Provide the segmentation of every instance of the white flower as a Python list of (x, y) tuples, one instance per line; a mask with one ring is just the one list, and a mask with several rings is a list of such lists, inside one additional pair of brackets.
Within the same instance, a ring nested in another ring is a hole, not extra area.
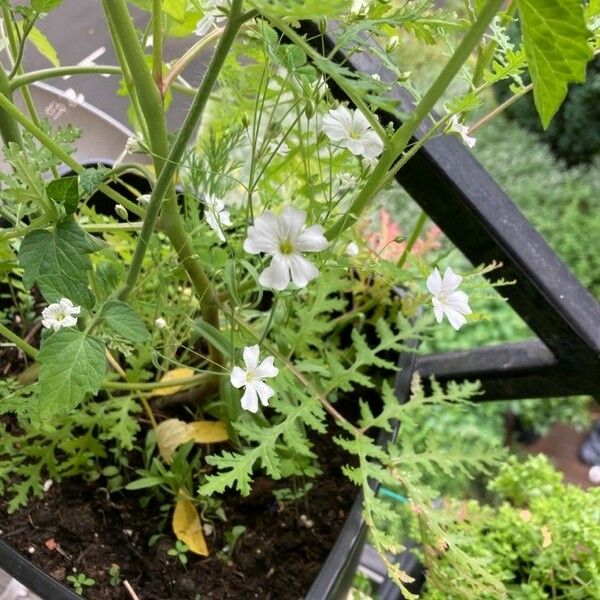
[(323, 234), (323, 228), (319, 225), (305, 227), (306, 212), (286, 206), (279, 216), (269, 211), (256, 218), (253, 225), (249, 227), (247, 237), (244, 242), (244, 250), (252, 254), (257, 254), (263, 252), (272, 257), (271, 263), (260, 275), (259, 282), (262, 286), (278, 290), (283, 290), (287, 288), (290, 282), (290, 278), (297, 287), (302, 288), (318, 275), (318, 269), (300, 253), (305, 252), (317, 252), (326, 249), (329, 243)]
[(332, 142), (336, 142), (342, 147), (347, 148), (352, 154), (373, 160), (382, 153), (384, 144), (377, 133), (373, 131), (365, 115), (358, 109), (352, 111), (341, 105), (329, 111), (322, 119), (323, 130)]
[(450, 123), (448, 131), (452, 133), (457, 133), (461, 137), (463, 142), (470, 148), (474, 147), (476, 143), (476, 138), (468, 135), (469, 128), (459, 122), (457, 115), (453, 115), (450, 120)]
[(457, 330), (466, 323), (466, 318), (463, 316), (472, 312), (468, 304), (468, 295), (464, 292), (457, 289), (462, 280), (461, 276), (454, 273), (450, 267), (447, 267), (442, 278), (438, 269), (436, 267), (428, 278), (426, 283), (429, 291), (432, 295), (432, 301), (435, 317), (439, 324), (442, 320), (445, 314), (453, 328)]
[(72, 302), (67, 298), (63, 298), (57, 303), (50, 304), (42, 312), (42, 325), (46, 328), (56, 331), (64, 327), (71, 327), (77, 325), (77, 317), (73, 315), (79, 315), (81, 311), (80, 306), (74, 306)]
[(235, 388), (240, 388), (244, 387), (245, 391), (241, 399), (241, 404), (242, 408), (253, 413), (258, 412), (258, 403), (259, 399), (263, 406), (268, 406), (268, 401), (274, 394), (274, 390), (262, 380), (266, 378), (271, 378), (276, 376), (279, 371), (274, 365), (274, 356), (267, 356), (259, 365), (259, 357), (260, 351), (258, 345), (244, 347), (243, 356), (245, 366), (245, 370), (237, 366), (234, 367), (230, 376), (230, 381)]
[(137, 197), (137, 199), (139, 203), (145, 206), (149, 205), (151, 198), (151, 194), (143, 194)]
[(351, 190), (355, 188), (357, 183), (356, 177), (348, 172), (344, 172), (337, 175), (337, 182), (339, 186), (342, 190)]
[(159, 317), (155, 319), (155, 325), (157, 329), (164, 329), (167, 325), (166, 321), (163, 317)]
[(359, 249), (358, 245), (354, 242), (350, 242), (346, 247), (345, 252), (346, 255), (352, 257), (357, 256), (359, 253)]
[(204, 193), (204, 202), (205, 206), (204, 215), (205, 219), (211, 228), (216, 232), (219, 239), (223, 242), (225, 241), (225, 237), (222, 226), (231, 226), (232, 224), (229, 212), (226, 208), (224, 201), (214, 195)]

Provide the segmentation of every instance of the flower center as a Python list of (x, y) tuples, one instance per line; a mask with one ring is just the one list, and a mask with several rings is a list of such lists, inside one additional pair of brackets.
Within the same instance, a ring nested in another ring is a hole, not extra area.
[(361, 138), (362, 136), (361, 132), (356, 130), (352, 128), (350, 128), (348, 132), (348, 137), (353, 140), (357, 140)]
[(65, 312), (63, 311), (58, 311), (55, 317), (57, 321), (61, 321), (65, 320), (67, 316)]
[(248, 383), (256, 379), (256, 377), (253, 370), (251, 371), (247, 371), (246, 374), (246, 382)]
[(284, 239), (280, 241), (279, 246), (280, 253), (284, 255), (288, 255), (293, 254), (294, 250), (294, 246), (292, 242), (288, 239)]

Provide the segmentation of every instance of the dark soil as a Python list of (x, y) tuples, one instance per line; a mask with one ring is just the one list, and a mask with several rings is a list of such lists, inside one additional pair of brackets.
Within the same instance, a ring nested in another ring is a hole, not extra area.
[[(212, 556), (204, 558), (188, 553), (189, 562), (186, 568), (166, 552), (175, 544), (169, 529), (150, 547), (148, 541), (160, 528), (157, 507), (141, 509), (134, 494), (110, 496), (96, 485), (75, 478), (53, 485), (42, 500), (34, 500), (24, 509), (7, 517), (4, 503), (0, 501), (2, 538), (26, 555), (37, 565), (61, 582), (76, 569), (94, 579), (97, 583), (85, 591), (85, 597), (94, 600), (132, 600), (122, 583), (126, 579), (141, 600), (294, 599), (303, 597), (320, 569), (340, 530), (356, 493), (355, 489), (342, 474), (340, 468), (347, 460), (330, 439), (318, 439), (317, 444), (323, 474), (314, 481), (314, 486), (305, 498), (281, 505), (273, 497), (274, 485), (269, 479), (258, 478), (251, 495), (244, 499), (231, 494), (223, 503), (229, 523), (215, 522), (215, 532), (207, 538)], [(224, 532), (236, 525), (245, 525), (246, 531), (235, 546), (231, 561), (219, 551), (226, 545)], [(119, 567), (120, 578), (111, 585), (109, 571), (113, 564)]]

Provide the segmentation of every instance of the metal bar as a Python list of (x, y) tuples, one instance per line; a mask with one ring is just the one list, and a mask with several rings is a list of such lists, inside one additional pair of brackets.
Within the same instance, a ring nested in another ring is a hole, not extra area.
[[(570, 392), (570, 384), (584, 380), (590, 384), (585, 387), (600, 394), (600, 305), (579, 282), (512, 202), (465, 147), (454, 136), (440, 136), (429, 141), (398, 173), (397, 180), (473, 264), (500, 262), (503, 266), (487, 276), (492, 281), (499, 279), (515, 280), (516, 284), (502, 288), (509, 303), (554, 354), (562, 366), (555, 378), (565, 375), (565, 385), (561, 385), (562, 393), (579, 393), (580, 384)], [(374, 55), (360, 52), (347, 56), (335, 48), (334, 34), (321, 35), (313, 23), (303, 22), (302, 31), (313, 48), (323, 54), (331, 54), (334, 60), (351, 70), (371, 74), (377, 73), (383, 81), (393, 82), (393, 76)], [(396, 128), (400, 125), (399, 111), (410, 109), (410, 100), (402, 89), (392, 83), (392, 95), (398, 102), (398, 111), (378, 111), (383, 124), (393, 123)], [(342, 102), (350, 99), (334, 82), (329, 83), (334, 96)], [(520, 394), (514, 388), (512, 394)]]

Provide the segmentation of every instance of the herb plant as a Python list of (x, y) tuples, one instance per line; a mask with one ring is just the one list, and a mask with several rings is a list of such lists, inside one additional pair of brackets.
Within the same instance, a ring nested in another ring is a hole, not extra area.
[[(134, 27), (126, 0), (102, 0), (119, 66), (59, 66), (27, 74), (20, 65), (24, 46), (42, 15), (59, 7), (61, 0), (34, 0), (27, 5), (1, 1), (10, 70), (0, 69), (0, 128), (8, 170), (0, 176), (0, 271), (9, 290), (30, 291), (33, 301), (9, 305), (0, 332), (20, 353), (20, 368), (2, 389), (1, 412), (15, 414), (4, 447), (0, 482), (12, 496), (10, 510), (20, 507), (45, 478), (97, 473), (116, 478), (112, 489), (150, 490), (171, 513), (178, 558), (211, 552), (203, 535), (202, 518), (219, 515), (211, 497), (231, 489), (247, 495), (258, 472), (273, 478), (311, 478), (318, 473), (315, 438), (328, 434), (351, 459), (343, 471), (364, 493), (365, 518), (382, 557), (401, 548), (384, 530), (393, 515), (371, 485), (375, 482), (405, 495), (419, 518), (423, 541), (442, 538), (444, 516), (431, 506), (435, 493), (423, 475), (437, 469), (472, 474), (496, 462), (498, 453), (450, 452), (430, 439), (420, 448), (405, 440), (381, 447), (376, 439), (396, 421), (415, 422), (427, 407), (467, 402), (479, 390), (476, 383), (433, 385), (429, 395), (415, 376), (410, 403), (399, 405), (387, 379), (395, 372), (395, 357), (446, 319), (456, 332), (481, 317), (476, 301), (484, 265), (460, 274), (412, 251), (424, 222), (420, 219), (397, 259), (369, 249), (359, 231), (378, 195), (394, 191), (394, 175), (430, 138), (453, 134), (471, 147), (476, 141), (465, 122), (495, 81), (510, 79), (515, 94), (526, 93), (519, 76), (528, 68), (541, 125), (547, 127), (566, 94), (568, 83), (581, 80), (596, 49), (598, 18), (577, 0), (516, 0), (506, 11), (502, 0), (468, 3), (468, 16), (460, 19), (430, 0), (404, 4), (386, 1), (134, 0), (149, 15), (144, 31)], [(57, 131), (40, 119), (30, 101), (25, 113), (12, 100), (35, 80), (81, 73), (119, 73), (130, 102), (130, 120), (136, 133), (113, 166), (82, 166), (72, 155), (80, 133), (71, 127)], [(426, 93), (421, 94), (391, 58), (399, 30), (410, 32), (425, 44), (447, 38), (449, 57)], [(350, 53), (373, 50), (387, 69), (383, 74), (355, 73), (316, 51), (298, 24), (308, 18), (333, 31), (339, 47)], [(448, 539), (446, 556), (477, 594), (503, 594), (500, 578)], [(180, 129), (170, 133), (165, 118), (172, 92), (189, 94), (192, 103)], [(216, 48), (197, 90), (183, 77), (190, 60), (212, 43)], [(151, 187), (150, 195), (131, 188), (126, 196), (110, 186), (128, 172), (142, 173)], [(163, 60), (164, 40), (174, 35), (192, 37), (191, 49), (174, 61)], [(26, 305), (32, 307), (38, 338), (12, 326)], [(521, 21), (523, 45), (507, 48), (504, 28), (516, 17)], [(414, 106), (408, 113), (395, 102), (390, 81), (397, 81), (412, 97)], [(382, 107), (404, 119), (397, 130), (377, 116)], [(389, 562), (391, 575), (407, 596), (408, 576)], [(90, 199), (99, 192), (115, 211), (102, 215)], [(140, 453), (145, 466), (133, 474), (126, 453)], [(336, 101), (328, 88), (335, 84), (352, 102), (348, 105)], [(143, 451), (136, 436), (141, 428), (150, 428)], [(418, 143), (412, 136), (421, 125), (429, 129)], [(466, 88), (454, 94), (450, 85), (458, 79)], [(41, 439), (37, 452), (22, 442)], [(186, 404), (186, 421), (173, 408)], [(446, 34), (459, 29), (457, 45)], [(63, 166), (75, 174), (59, 178)]]

